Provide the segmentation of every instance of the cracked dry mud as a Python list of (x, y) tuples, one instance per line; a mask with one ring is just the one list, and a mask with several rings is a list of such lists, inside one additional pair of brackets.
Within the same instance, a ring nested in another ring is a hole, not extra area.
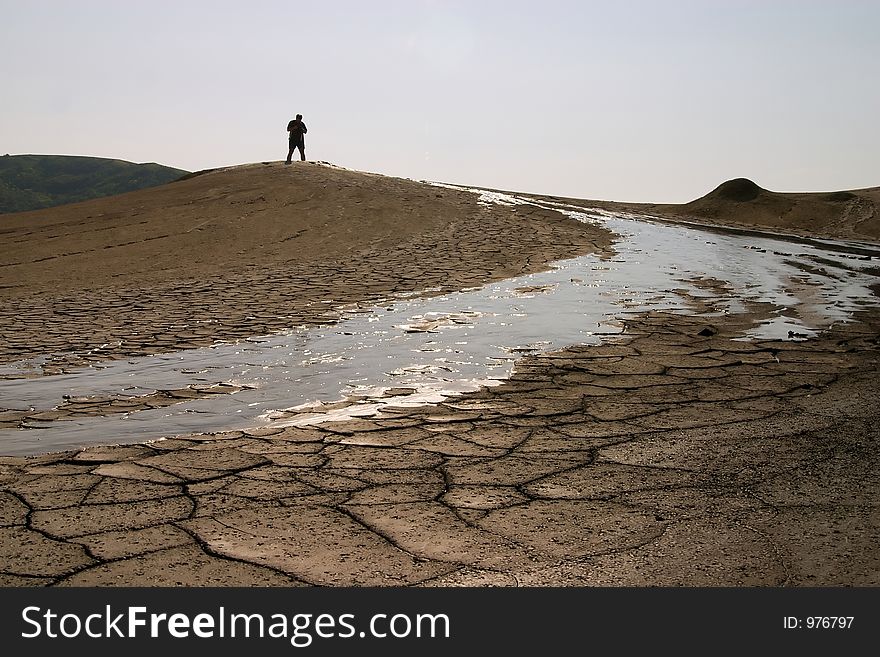
[[(877, 447), (880, 312), (865, 311), (853, 321), (805, 342), (739, 341), (751, 318), (651, 314), (627, 320), (627, 332), (613, 343), (524, 357), (504, 384), (421, 408), (391, 408), (374, 418), (319, 425), (183, 436), (141, 445), (107, 446), (32, 457), (0, 457), (0, 585), (495, 586), (536, 585), (880, 585), (880, 458)], [(479, 207), (473, 194), (323, 167), (264, 164), (216, 172), (150, 191), (9, 218), (2, 239), (9, 247), (0, 268), (0, 377), (40, 376), (120, 358), (175, 351), (336, 320), (345, 304), (373, 303), (399, 292), (458, 289), (545, 268), (549, 260), (607, 249), (612, 234), (533, 207)], [(0, 412), (0, 427), (60, 421), (65, 417), (124, 412), (232, 390), (181, 389), (141, 397), (70, 399), (41, 419)], [(31, 372), (9, 364), (33, 357)]]
[(880, 453), (878, 449), (878, 313), (864, 312), (859, 319), (805, 342), (736, 340), (749, 317), (705, 317), (655, 313), (627, 320), (626, 333), (614, 343), (525, 357), (504, 384), (422, 408), (389, 408), (379, 417), (318, 425), (185, 436), (149, 444), (91, 448), (60, 454), (0, 459), (0, 582), (4, 585), (354, 585), (358, 586), (671, 585), (880, 585)]
[(577, 223), (556, 212), (530, 206), (504, 207), (481, 205), (473, 193), (303, 162), (287, 168), (277, 162), (218, 171), (148, 191), (7, 217), (0, 241), (5, 248), (0, 255), (0, 364), (31, 360), (30, 370), (0, 371), (0, 379), (56, 374), (110, 360), (172, 352), (286, 330), (336, 322), (346, 306), (379, 304), (396, 294), (451, 291), (546, 269), (549, 261), (606, 250), (614, 236), (607, 230)]

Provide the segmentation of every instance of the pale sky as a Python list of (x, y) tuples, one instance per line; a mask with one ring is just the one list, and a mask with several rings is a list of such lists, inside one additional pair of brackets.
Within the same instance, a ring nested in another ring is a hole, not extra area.
[(880, 185), (880, 0), (670, 0), (666, 1), (372, 0), (127, 1), (123, 0), (0, 0), (0, 152), (86, 155), (162, 164), (192, 170), (285, 158), (288, 121), (301, 112), (308, 127), (306, 156), (349, 168), (409, 178), (605, 200), (686, 202), (732, 177), (745, 177), (776, 191), (827, 191)]

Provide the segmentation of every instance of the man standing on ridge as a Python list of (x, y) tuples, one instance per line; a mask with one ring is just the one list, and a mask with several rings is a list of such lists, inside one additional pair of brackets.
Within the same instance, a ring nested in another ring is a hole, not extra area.
[(305, 156), (304, 135), (307, 131), (306, 126), (302, 120), (302, 114), (297, 114), (295, 119), (289, 122), (287, 129), (289, 133), (289, 150), (285, 164), (290, 164), (294, 150), (298, 148), (302, 162), (306, 160)]

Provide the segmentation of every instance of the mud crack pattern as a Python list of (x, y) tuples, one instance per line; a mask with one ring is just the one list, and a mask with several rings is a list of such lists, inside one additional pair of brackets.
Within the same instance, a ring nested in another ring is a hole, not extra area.
[(612, 344), (577, 347), (522, 359), (506, 383), (433, 406), (387, 409), (378, 417), (317, 425), (185, 436), (143, 445), (113, 446), (25, 458), (0, 457), (0, 583), (7, 585), (325, 585), (329, 586), (588, 585), (879, 585), (880, 471), (877, 431), (878, 315), (867, 313), (808, 342), (737, 340), (742, 327), (733, 317), (717, 321), (707, 330), (707, 318), (656, 313), (628, 320), (624, 337)]

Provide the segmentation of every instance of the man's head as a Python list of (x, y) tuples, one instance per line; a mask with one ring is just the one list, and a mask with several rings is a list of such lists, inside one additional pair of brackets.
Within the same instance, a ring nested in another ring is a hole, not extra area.
[(301, 114), (297, 114), (296, 116), (296, 120), (300, 120), (302, 119), (302, 115)]

